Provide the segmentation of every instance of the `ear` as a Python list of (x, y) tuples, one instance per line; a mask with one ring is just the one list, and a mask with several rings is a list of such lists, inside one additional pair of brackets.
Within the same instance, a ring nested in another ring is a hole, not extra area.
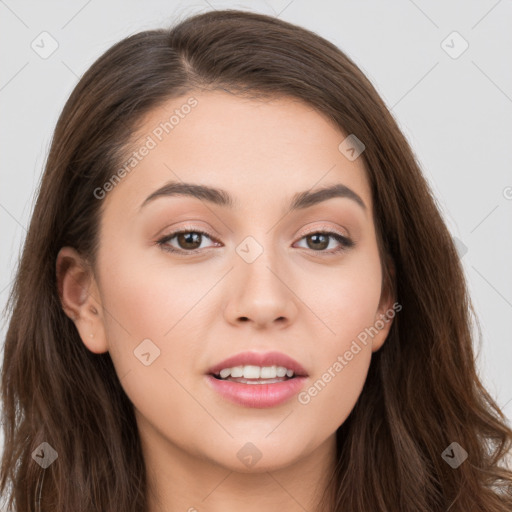
[(83, 343), (91, 352), (99, 354), (108, 351), (101, 302), (98, 288), (91, 268), (75, 249), (68, 247), (63, 247), (58, 254), (56, 262), (56, 272), (58, 291), (63, 310), (67, 316), (73, 320)]
[(381, 297), (378, 309), (376, 313), (374, 327), (379, 331), (372, 339), (372, 352), (377, 352), (383, 345), (386, 340), (392, 325), (396, 312), (401, 310), (402, 306), (395, 301), (394, 286), (396, 272), (395, 267), (391, 259), (388, 259), (387, 265), (388, 275), (384, 276)]

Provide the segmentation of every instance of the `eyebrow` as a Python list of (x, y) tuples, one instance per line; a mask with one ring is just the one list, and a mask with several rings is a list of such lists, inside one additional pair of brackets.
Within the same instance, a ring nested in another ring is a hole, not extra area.
[[(190, 183), (170, 181), (149, 195), (140, 206), (140, 210), (149, 203), (160, 197), (187, 196), (210, 202), (216, 205), (232, 209), (238, 206), (238, 202), (225, 190), (209, 186)], [(301, 210), (312, 206), (332, 198), (346, 198), (352, 200), (360, 206), (366, 214), (367, 208), (361, 197), (348, 187), (342, 184), (336, 184), (312, 191), (309, 190), (297, 193), (292, 198), (288, 208), (288, 213), (297, 210)]]

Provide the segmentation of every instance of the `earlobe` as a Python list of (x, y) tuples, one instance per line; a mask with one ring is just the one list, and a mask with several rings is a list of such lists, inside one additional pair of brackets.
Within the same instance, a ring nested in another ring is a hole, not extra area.
[(58, 254), (56, 262), (56, 272), (58, 291), (64, 313), (72, 319), (84, 344), (92, 353), (103, 353), (109, 350), (106, 341), (105, 330), (99, 293), (92, 271), (80, 254), (74, 249), (70, 247), (63, 247)]
[(378, 331), (378, 333), (372, 340), (372, 352), (376, 352), (381, 349), (385, 342), (389, 333), (393, 320), (385, 315), (381, 315), (375, 322), (375, 327)]
[(395, 278), (395, 268), (392, 262), (388, 260), (388, 274), (387, 279), (385, 279), (383, 290), (376, 317), (374, 327), (378, 330), (378, 334), (372, 339), (372, 352), (377, 352), (383, 345), (386, 340), (392, 325), (394, 317), (396, 313), (394, 306), (396, 304), (394, 294), (395, 287), (393, 285)]

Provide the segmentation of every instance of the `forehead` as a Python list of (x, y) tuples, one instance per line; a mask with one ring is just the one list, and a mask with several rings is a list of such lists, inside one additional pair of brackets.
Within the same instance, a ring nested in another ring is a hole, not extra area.
[(193, 92), (170, 100), (149, 112), (141, 122), (133, 139), (132, 153), (127, 153), (125, 162), (130, 162), (123, 177), (107, 196), (107, 203), (122, 201), (125, 210), (136, 211), (149, 195), (169, 181), (203, 184), (229, 191), (237, 208), (259, 208), (288, 201), (298, 192), (340, 183), (355, 191), (371, 211), (371, 195), (362, 158), (350, 162), (339, 149), (339, 145), (347, 136), (324, 115), (308, 104), (294, 98), (249, 99), (221, 91), (208, 92)]

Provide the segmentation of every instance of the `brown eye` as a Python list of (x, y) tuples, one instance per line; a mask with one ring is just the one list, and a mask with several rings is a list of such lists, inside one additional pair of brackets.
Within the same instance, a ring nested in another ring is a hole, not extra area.
[(330, 236), (322, 233), (315, 234), (309, 235), (305, 237), (308, 242), (308, 247), (314, 250), (325, 250), (329, 244), (329, 240)]
[(180, 248), (191, 249), (195, 249), (199, 248), (201, 240), (201, 234), (196, 232), (187, 232), (185, 233), (181, 233), (176, 235), (176, 239)]
[[(315, 232), (305, 236), (300, 240), (306, 240), (307, 248), (313, 251), (329, 254), (335, 254), (354, 246), (355, 244), (352, 240), (335, 232)], [(326, 250), (330, 244), (332, 238), (339, 244), (339, 248), (334, 248), (330, 250)]]
[[(206, 238), (212, 240), (212, 237), (207, 233), (200, 230), (179, 230), (181, 231), (176, 231), (166, 236), (157, 242), (163, 249), (169, 252), (182, 253), (193, 253), (201, 248), (202, 241)], [(170, 243), (175, 239), (174, 245)]]

